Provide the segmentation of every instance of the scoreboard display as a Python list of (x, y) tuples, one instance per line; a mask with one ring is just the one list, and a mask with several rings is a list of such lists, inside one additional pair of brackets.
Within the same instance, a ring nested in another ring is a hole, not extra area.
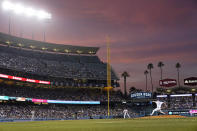
[(152, 97), (152, 93), (148, 92), (139, 92), (137, 93), (133, 93), (129, 96), (131, 96), (131, 98), (140, 99), (147, 98), (151, 98)]

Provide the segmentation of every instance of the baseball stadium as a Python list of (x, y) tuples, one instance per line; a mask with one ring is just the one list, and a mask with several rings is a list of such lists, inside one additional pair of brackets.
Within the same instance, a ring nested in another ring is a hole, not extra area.
[[(98, 54), (101, 47), (97, 46), (88, 46), (84, 44), (84, 46), (72, 44), (61, 44), (57, 42), (46, 42), (46, 32), (44, 32), (44, 40), (35, 40), (32, 32), (32, 38), (26, 38), (21, 34), (20, 36), (12, 34), (12, 28), (11, 24), (14, 23), (9, 16), (8, 33), (0, 31), (0, 131), (35, 131), (105, 131), (167, 131), (197, 131), (197, 77), (191, 76), (185, 77), (182, 82), (179, 75), (181, 65), (177, 62), (176, 67), (178, 75), (178, 79), (170, 78), (164, 78), (162, 73), (164, 64), (161, 62), (157, 63), (161, 73), (159, 81), (157, 80), (158, 88), (154, 88), (151, 73), (154, 64), (149, 63), (144, 73), (146, 80), (146, 88), (139, 88), (131, 87), (128, 91), (126, 78), (130, 75), (125, 71), (120, 75), (113, 66), (111, 48), (113, 41), (109, 36), (106, 37), (104, 49), (107, 51), (105, 55), (106, 60), (102, 60)], [(1, 2), (4, 14), (7, 10), (10, 14), (14, 13), (34, 16), (40, 19), (53, 19), (51, 14), (43, 11), (38, 11), (31, 9), (20, 6), (12, 1), (5, 0)], [(151, 88), (148, 89), (147, 80), (148, 74), (150, 74)], [(184, 82), (184, 85), (179, 84)]]

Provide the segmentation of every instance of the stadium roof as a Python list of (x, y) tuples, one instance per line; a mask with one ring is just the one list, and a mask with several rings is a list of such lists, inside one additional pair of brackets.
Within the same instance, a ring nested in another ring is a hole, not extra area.
[(6, 34), (0, 32), (0, 40), (1, 44), (10, 45), (12, 46), (25, 48), (46, 51), (55, 52), (64, 53), (81, 54), (96, 54), (99, 49), (99, 47), (90, 47), (80, 46), (64, 45), (60, 44), (50, 43), (39, 41), (27, 39), (14, 36)]

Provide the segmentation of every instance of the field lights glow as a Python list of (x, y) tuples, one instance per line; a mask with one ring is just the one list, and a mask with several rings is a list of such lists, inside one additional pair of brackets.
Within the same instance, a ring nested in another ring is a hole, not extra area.
[(47, 11), (41, 10), (37, 10), (30, 7), (26, 7), (23, 5), (19, 3), (17, 3), (15, 4), (8, 1), (3, 1), (2, 4), (2, 8), (7, 11), (11, 11), (17, 14), (23, 14), (29, 17), (35, 16), (36, 17), (39, 19), (51, 19), (51, 14), (46, 12)]
[(17, 14), (22, 14), (24, 11), (24, 7), (20, 4), (16, 4), (15, 9), (14, 7), (14, 12)]

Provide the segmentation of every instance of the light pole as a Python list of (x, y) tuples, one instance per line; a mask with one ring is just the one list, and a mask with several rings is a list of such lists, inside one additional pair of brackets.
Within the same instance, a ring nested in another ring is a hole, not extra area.
[(45, 43), (46, 39), (46, 31), (47, 27), (46, 29), (47, 23), (48, 25), (51, 21), (51, 19), (45, 19), (47, 20), (43, 20), (43, 39)]
[[(38, 9), (34, 9), (30, 7), (27, 6), (27, 7), (20, 3), (13, 3), (7, 0), (6, 0), (2, 2), (2, 6), (3, 10), (8, 11), (9, 11), (9, 26), (8, 33), (11, 34), (11, 18), (10, 13), (12, 13), (23, 16), (37, 18), (39, 20), (48, 20), (52, 18), (51, 14), (43, 10)], [(44, 32), (44, 42), (45, 40), (45, 30)], [(22, 33), (21, 34), (22, 36)], [(32, 36), (33, 38), (33, 35)]]
[(11, 35), (11, 17), (9, 13), (9, 19), (8, 17), (9, 21), (9, 28), (8, 26), (9, 30), (8, 28), (8, 34)]

